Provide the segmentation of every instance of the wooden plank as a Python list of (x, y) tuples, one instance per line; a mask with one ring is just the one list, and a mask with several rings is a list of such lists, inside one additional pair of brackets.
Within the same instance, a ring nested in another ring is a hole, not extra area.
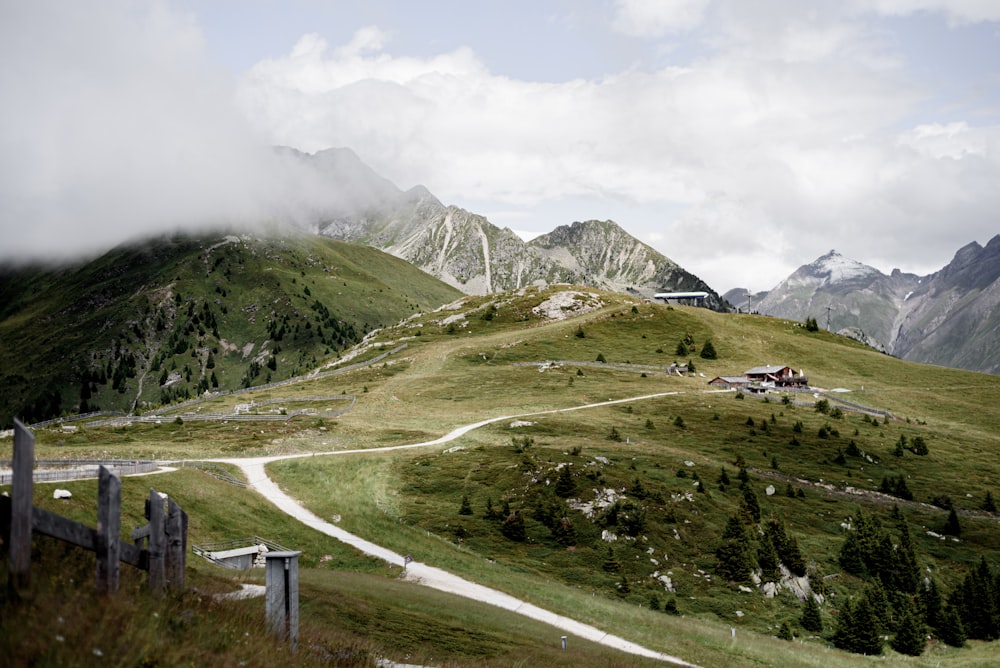
[(34, 436), (20, 420), (15, 419), (11, 500), (10, 545), (8, 567), (9, 572), (8, 585), (9, 591), (15, 599), (30, 585), (30, 568), (31, 550), (34, 447)]
[(120, 551), (120, 561), (133, 566), (141, 570), (148, 570), (148, 552), (137, 546), (127, 543), (120, 543), (119, 547)]
[(168, 499), (167, 504), (168, 511), (165, 524), (166, 544), (166, 577), (169, 588), (175, 591), (183, 590), (184, 584), (186, 561), (186, 541), (187, 515), (173, 499)]
[(121, 510), (121, 480), (105, 466), (99, 466), (97, 526), (96, 531), (96, 556), (97, 560), (96, 579), (98, 594), (113, 594), (118, 592), (120, 580)]
[(90, 551), (96, 551), (96, 530), (87, 526), (68, 519), (46, 510), (33, 506), (32, 513), (34, 531), (72, 544)]
[(0, 540), (3, 543), (2, 548), (5, 553), (9, 552), (10, 542), (11, 501), (9, 496), (0, 495)]
[(157, 593), (163, 592), (166, 578), (165, 565), (165, 531), (164, 502), (156, 490), (151, 488), (149, 500), (148, 575), (148, 584), (150, 591)]

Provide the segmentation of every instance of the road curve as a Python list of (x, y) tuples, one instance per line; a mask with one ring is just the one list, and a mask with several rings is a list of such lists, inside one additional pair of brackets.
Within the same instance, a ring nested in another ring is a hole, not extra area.
[[(674, 665), (697, 668), (697, 666), (677, 657), (658, 652), (565, 616), (554, 613), (497, 590), (475, 583), (443, 570), (417, 561), (407, 563), (404, 556), (346, 531), (317, 516), (280, 489), (276, 483), (267, 476), (265, 466), (273, 461), (314, 456), (313, 453), (241, 459), (233, 458), (203, 460), (237, 465), (245, 474), (249, 484), (282, 511), (309, 527), (351, 546), (363, 553), (403, 567), (406, 579), (419, 584), (505, 609), (553, 626), (576, 636), (635, 655), (657, 660)], [(443, 444), (456, 439), (473, 430), (492, 423), (548, 414), (593, 408), (679, 394), (679, 392), (666, 392), (565, 408), (492, 418), (456, 428), (440, 438), (419, 443), (368, 449), (346, 450), (318, 453), (314, 455), (341, 455), (356, 453), (371, 453), (425, 447)]]

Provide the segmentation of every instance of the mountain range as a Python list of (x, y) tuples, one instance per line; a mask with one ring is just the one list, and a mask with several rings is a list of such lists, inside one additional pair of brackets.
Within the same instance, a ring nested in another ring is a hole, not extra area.
[(749, 295), (746, 289), (731, 290), (723, 296), (740, 310), (802, 321), (811, 317), (822, 327), (856, 339), (894, 356), (913, 361), (991, 373), (1000, 373), (1000, 250), (999, 235), (992, 238), (985, 247), (975, 242), (962, 247), (944, 268), (926, 277), (894, 270), (889, 275), (832, 251), (799, 268), (770, 291)]
[(800, 268), (768, 292), (747, 298), (747, 290), (734, 289), (722, 295), (672, 260), (631, 236), (613, 221), (588, 220), (561, 226), (529, 241), (473, 212), (443, 204), (422, 185), (404, 192), (370, 168), (350, 149), (336, 148), (309, 155), (290, 149), (279, 149), (336, 191), (336, 205), (312, 210), (299, 224), (318, 234), (374, 246), (411, 263), (467, 294), (484, 294), (542, 284), (573, 283), (650, 298), (659, 291), (708, 291), (705, 305), (716, 311), (751, 308), (759, 313), (802, 321), (812, 317), (828, 328), (903, 359), (991, 373), (1000, 373), (1000, 317), (994, 308), (1000, 299), (1000, 240), (994, 238), (985, 248), (974, 242), (959, 250), (947, 267), (926, 277), (895, 270), (888, 275), (833, 251)]
[(481, 294), (554, 283), (580, 284), (649, 298), (661, 291), (708, 291), (705, 305), (717, 311), (728, 311), (727, 303), (706, 283), (654, 249), (636, 239), (612, 221), (577, 221), (526, 242), (509, 229), (496, 226), (484, 217), (455, 206), (446, 206), (421, 185), (404, 192), (369, 168), (350, 149), (340, 148), (305, 154), (288, 148), (279, 150), (312, 168), (322, 182), (345, 192), (343, 197), (329, 198), (339, 203), (298, 218), (298, 223), (313, 232), (338, 239), (368, 244), (403, 259), (467, 294)]

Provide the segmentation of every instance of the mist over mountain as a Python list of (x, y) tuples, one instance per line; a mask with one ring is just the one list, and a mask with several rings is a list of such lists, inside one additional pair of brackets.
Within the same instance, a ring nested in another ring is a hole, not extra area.
[[(799, 320), (814, 317), (820, 326), (862, 341), (884, 352), (909, 360), (991, 373), (1000, 373), (1000, 311), (1000, 238), (998, 234), (984, 247), (974, 241), (960, 249), (949, 264), (937, 272), (922, 277), (895, 269), (888, 275), (833, 251), (798, 269), (771, 290), (751, 298), (752, 310), (768, 315)], [(746, 290), (736, 289), (725, 294), (732, 303), (743, 310), (747, 307)]]
[(368, 244), (408, 261), (469, 295), (561, 282), (577, 283), (620, 292), (629, 292), (649, 298), (661, 291), (696, 290), (710, 293), (705, 305), (716, 310), (727, 311), (726, 303), (711, 287), (670, 259), (634, 238), (613, 221), (578, 221), (526, 242), (509, 229), (498, 227), (482, 216), (441, 202), (425, 188), (418, 186), (404, 192), (374, 172), (349, 149), (339, 148), (308, 154), (282, 148), (283, 152), (311, 170), (310, 180), (326, 183), (331, 192), (345, 190), (345, 196), (335, 198), (337, 206), (313, 209), (306, 217), (295, 216), (296, 224), (325, 236)]

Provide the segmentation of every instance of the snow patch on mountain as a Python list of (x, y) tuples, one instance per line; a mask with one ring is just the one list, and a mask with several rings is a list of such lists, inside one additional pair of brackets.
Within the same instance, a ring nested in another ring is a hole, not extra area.
[(860, 278), (870, 277), (881, 273), (876, 269), (841, 255), (835, 249), (822, 256), (809, 266), (817, 275), (826, 277), (825, 283), (833, 283)]

